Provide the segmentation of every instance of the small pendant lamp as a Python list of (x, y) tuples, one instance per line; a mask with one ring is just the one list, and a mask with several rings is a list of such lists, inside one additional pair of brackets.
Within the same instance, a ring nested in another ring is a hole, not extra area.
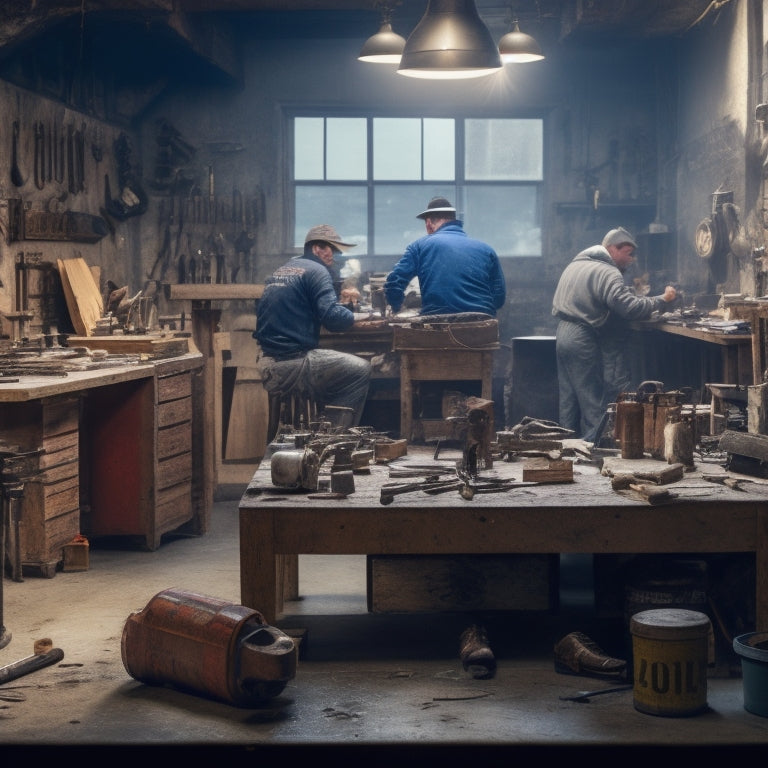
[(401, 36), (393, 31), (391, 23), (391, 8), (389, 2), (379, 3), (382, 7), (382, 19), (379, 31), (367, 39), (360, 52), (357, 60), (375, 63), (400, 64), (401, 59), (406, 40)]
[(519, 30), (519, 21), (515, 19), (511, 30), (500, 39), (498, 49), (503, 63), (526, 63), (541, 60), (545, 58), (537, 41), (531, 36)]

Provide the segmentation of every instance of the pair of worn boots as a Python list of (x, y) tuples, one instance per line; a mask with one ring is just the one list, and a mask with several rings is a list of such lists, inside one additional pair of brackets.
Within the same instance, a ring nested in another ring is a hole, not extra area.
[[(627, 671), (627, 661), (608, 656), (588, 635), (577, 631), (568, 634), (555, 644), (554, 649), (555, 670), (559, 673), (609, 679), (625, 679)], [(460, 636), (460, 657), (464, 670), (468, 672), (476, 679), (490, 679), (496, 674), (496, 660), (490, 647), (485, 629), (477, 625), (471, 625)]]

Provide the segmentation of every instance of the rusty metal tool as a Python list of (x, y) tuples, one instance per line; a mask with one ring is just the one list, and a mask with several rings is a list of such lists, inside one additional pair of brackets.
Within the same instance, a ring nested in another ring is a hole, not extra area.
[(62, 649), (58, 648), (53, 648), (43, 653), (38, 653), (24, 658), (0, 668), (0, 685), (16, 679), (22, 676), (59, 662), (64, 658), (64, 653)]
[(633, 688), (633, 684), (626, 684), (624, 685), (590, 691), (583, 691), (576, 695), (572, 696), (561, 696), (558, 698), (562, 701), (572, 701), (582, 703), (588, 703), (590, 698), (604, 694), (625, 691)]
[(380, 504), (387, 505), (392, 503), (395, 495), (399, 495), (419, 491), (432, 492), (432, 493), (456, 489), (462, 484), (454, 478), (449, 480), (426, 480), (420, 483), (392, 484), (386, 484), (381, 487), (380, 500)]

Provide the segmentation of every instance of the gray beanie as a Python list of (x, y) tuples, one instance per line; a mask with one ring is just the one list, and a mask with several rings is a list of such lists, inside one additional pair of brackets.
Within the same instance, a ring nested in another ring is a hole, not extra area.
[(604, 236), (602, 243), (603, 247), (607, 247), (611, 245), (618, 246), (622, 244), (630, 244), (637, 249), (637, 244), (634, 238), (626, 229), (620, 227), (611, 230)]

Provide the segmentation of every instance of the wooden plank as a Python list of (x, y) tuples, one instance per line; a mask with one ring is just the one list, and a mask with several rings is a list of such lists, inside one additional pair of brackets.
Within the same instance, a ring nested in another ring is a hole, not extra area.
[(558, 556), (542, 554), (523, 555), (387, 556), (369, 555), (367, 559), (368, 571), (368, 595), (369, 611), (376, 612), (478, 611), (487, 610), (551, 610), (556, 605), (557, 571)]
[(573, 462), (566, 460), (550, 460), (546, 458), (535, 458), (524, 461), (523, 472), (522, 478), (524, 482), (553, 483), (560, 483), (573, 482)]
[(226, 433), (226, 442), (224, 448), (225, 460), (243, 460), (250, 459), (255, 461), (264, 455), (266, 448), (268, 413), (268, 396), (257, 369), (253, 368), (238, 367), (235, 379), (231, 406)]
[(103, 350), (112, 354), (139, 354), (144, 353), (154, 355), (181, 355), (186, 354), (190, 351), (189, 344), (190, 339), (185, 337), (142, 335), (94, 335), (90, 334), (86, 336), (69, 336), (66, 343), (71, 347), (83, 346), (91, 350)]
[(166, 286), (167, 297), (171, 300), (191, 300), (196, 301), (261, 299), (264, 289), (264, 284), (199, 284), (174, 284)]
[(66, 260), (58, 259), (57, 262), (67, 305), (74, 328), (80, 336), (91, 336), (97, 320), (103, 315), (103, 304), (99, 289), (85, 260), (80, 257)]

